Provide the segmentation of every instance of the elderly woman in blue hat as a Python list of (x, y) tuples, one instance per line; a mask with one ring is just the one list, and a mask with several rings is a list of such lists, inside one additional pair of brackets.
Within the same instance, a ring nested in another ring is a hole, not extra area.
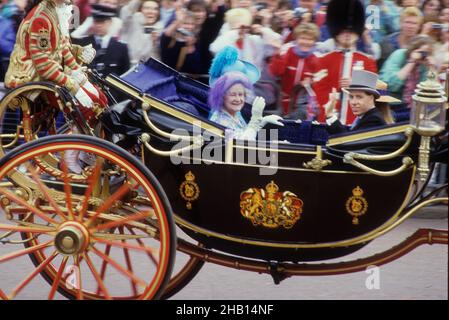
[(208, 102), (211, 109), (211, 114), (209, 119), (224, 126), (230, 130), (226, 131), (234, 138), (248, 140), (253, 140), (257, 137), (257, 132), (268, 123), (284, 126), (281, 122), (282, 118), (276, 115), (263, 116), (263, 111), (265, 107), (265, 100), (261, 97), (255, 97), (252, 103), (252, 114), (250, 122), (246, 123), (240, 112), (244, 106), (246, 101), (250, 99), (249, 94), (251, 94), (253, 89), (253, 85), (260, 77), (259, 69), (250, 63), (237, 58), (237, 54), (235, 49), (229, 46), (223, 50), (214, 58), (209, 74), (210, 75), (209, 82), (211, 86)]

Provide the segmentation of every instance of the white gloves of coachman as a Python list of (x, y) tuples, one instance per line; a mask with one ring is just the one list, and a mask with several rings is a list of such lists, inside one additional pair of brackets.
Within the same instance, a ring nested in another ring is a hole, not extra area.
[(94, 59), (96, 54), (96, 50), (93, 48), (92, 44), (86, 45), (88, 46), (83, 47), (82, 54), (81, 52), (80, 59), (86, 64), (90, 64), (93, 60)]
[(249, 140), (253, 140), (257, 137), (257, 132), (262, 128), (268, 123), (275, 124), (275, 125), (284, 126), (281, 122), (282, 118), (276, 115), (263, 116), (263, 111), (266, 105), (264, 97), (256, 97), (253, 102), (252, 107), (252, 116), (247, 128), (244, 132), (241, 138)]
[(79, 68), (79, 69), (72, 71), (70, 75), (75, 82), (80, 86), (84, 85), (88, 79), (87, 78), (86, 74), (84, 73), (85, 69), (86, 68)]
[(75, 97), (83, 107), (92, 108), (93, 106), (93, 102), (92, 100), (82, 88), (81, 88), (76, 92)]

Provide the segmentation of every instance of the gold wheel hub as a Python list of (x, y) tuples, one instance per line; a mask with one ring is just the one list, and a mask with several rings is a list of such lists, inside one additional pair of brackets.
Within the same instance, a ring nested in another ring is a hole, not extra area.
[(89, 242), (89, 233), (87, 229), (81, 223), (70, 221), (62, 224), (59, 228), (54, 241), (56, 249), (61, 253), (67, 255), (75, 255), (83, 252), (87, 249)]

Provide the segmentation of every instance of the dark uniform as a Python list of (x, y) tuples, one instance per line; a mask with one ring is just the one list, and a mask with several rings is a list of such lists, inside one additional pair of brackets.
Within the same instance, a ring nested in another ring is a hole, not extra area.
[(114, 38), (111, 38), (107, 47), (105, 48), (101, 48), (100, 44), (98, 44), (94, 36), (93, 35), (80, 39), (76, 39), (75, 43), (84, 46), (91, 44), (96, 51), (96, 55), (94, 59), (89, 66), (89, 67), (98, 71), (101, 76), (105, 77), (112, 73), (120, 75), (127, 71), (130, 67), (130, 61), (128, 52), (128, 48), (126, 44), (119, 41)]
[[(95, 57), (88, 66), (90, 68), (95, 70), (104, 78), (110, 74), (115, 74), (119, 76), (126, 72), (130, 67), (130, 62), (127, 44), (121, 42), (111, 36), (107, 43), (103, 39), (109, 36), (101, 37), (97, 35), (91, 35), (80, 39), (73, 39), (73, 43), (83, 46), (91, 44), (96, 51)], [(113, 8), (98, 4), (94, 4), (92, 7), (92, 16), (94, 20), (94, 23), (100, 23), (110, 19), (116, 15), (116, 10)], [(117, 101), (123, 100), (128, 98), (116, 90), (111, 89), (110, 91)]]

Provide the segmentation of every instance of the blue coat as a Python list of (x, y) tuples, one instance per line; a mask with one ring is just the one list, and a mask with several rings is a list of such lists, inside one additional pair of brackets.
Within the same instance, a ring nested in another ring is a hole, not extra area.
[(6, 19), (2, 17), (0, 17), (0, 54), (1, 58), (5, 58), (9, 59), (9, 57), (12, 53), (16, 38), (16, 33), (13, 26), (12, 22), (8, 19)]

